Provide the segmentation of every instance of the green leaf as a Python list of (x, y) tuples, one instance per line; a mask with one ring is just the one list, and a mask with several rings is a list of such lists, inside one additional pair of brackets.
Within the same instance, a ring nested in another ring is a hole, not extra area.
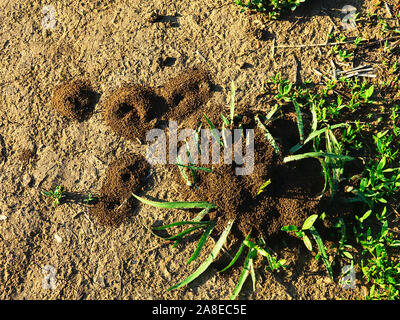
[(310, 216), (305, 220), (304, 224), (303, 222), (302, 230), (307, 230), (311, 228), (316, 220), (317, 220), (318, 216), (319, 215), (315, 214)]
[(198, 257), (202, 249), (211, 233), (215, 226), (215, 222), (213, 220), (209, 225), (205, 232), (203, 234), (199, 241), (196, 249), (192, 256), (191, 256), (187, 262), (187, 265)]
[(370, 86), (365, 92), (365, 95), (364, 96), (365, 100), (367, 100), (371, 97), (372, 97), (374, 90), (374, 85)]
[(221, 117), (223, 121), (223, 123), (226, 125), (224, 126), (229, 126), (230, 124), (228, 119), (222, 114), (221, 113)]
[(339, 159), (343, 161), (351, 161), (355, 159), (353, 157), (335, 154), (326, 153), (322, 152), (308, 152), (310, 153), (306, 153), (297, 155), (288, 156), (283, 159), (284, 164), (285, 163), (293, 161), (295, 161), (307, 158), (316, 158), (323, 157), (328, 158)]
[(154, 207), (163, 208), (187, 209), (198, 208), (207, 208), (212, 209), (217, 207), (216, 205), (211, 203), (205, 202), (158, 202), (149, 200), (138, 196), (132, 193), (132, 194), (135, 198), (143, 203)]
[(343, 251), (343, 255), (347, 258), (353, 260), (353, 256), (351, 255), (352, 254), (346, 251)]
[(293, 102), (295, 109), (297, 117), (298, 130), (299, 132), (300, 142), (303, 143), (304, 139), (304, 133), (303, 122), (300, 107), (298, 103), (294, 98), (293, 101)]
[(263, 184), (260, 188), (257, 194), (258, 195), (262, 193), (267, 186), (271, 184), (271, 180), (269, 179), (264, 183)]
[(312, 246), (311, 242), (309, 238), (305, 233), (303, 236), (303, 241), (306, 247), (309, 251), (312, 251)]
[(280, 155), (280, 150), (275, 140), (266, 127), (261, 121), (258, 115), (257, 116), (256, 114), (255, 119), (257, 122), (259, 127), (264, 131), (265, 135), (265, 137), (270, 144), (271, 144), (274, 149), (275, 153), (278, 155)]
[(218, 131), (215, 127), (214, 125), (208, 117), (204, 114), (203, 115), (209, 125), (211, 129), (212, 134), (216, 142), (217, 141), (222, 148), (223, 144), (223, 143), (219, 136), (216, 132)]
[(212, 169), (211, 168), (201, 167), (194, 166), (190, 165), (186, 165), (178, 163), (177, 164), (178, 166), (187, 168), (195, 170), (210, 172), (212, 172)]
[(324, 133), (329, 129), (331, 130), (342, 127), (348, 126), (348, 124), (343, 123), (335, 125), (326, 127), (312, 132), (302, 144), (298, 144), (293, 147), (289, 150), (290, 153), (294, 153), (296, 152), (309, 142), (313, 140), (315, 138)]
[(174, 290), (186, 285), (194, 280), (204, 272), (211, 264), (218, 255), (222, 248), (228, 236), (234, 222), (234, 220), (229, 220), (226, 227), (225, 228), (210, 254), (207, 258), (191, 275), (181, 282), (169, 288), (168, 291)]
[(323, 261), (328, 271), (330, 277), (333, 281), (333, 271), (327, 255), (326, 252), (325, 247), (323, 243), (322, 239), (317, 231), (313, 225), (310, 229), (309, 229), (314, 238), (316, 242)]
[(287, 232), (298, 231), (298, 227), (294, 225), (287, 225), (289, 226), (285, 226), (281, 228), (281, 230)]
[(194, 231), (195, 231), (204, 227), (204, 225), (198, 225), (193, 227), (192, 227), (185, 230), (176, 235), (166, 238), (168, 240), (172, 240), (181, 239), (186, 235)]
[(248, 240), (250, 237), (250, 235), (247, 235), (245, 239), (242, 243), (233, 259), (231, 261), (225, 268), (218, 272), (223, 272), (230, 268), (237, 260), (240, 256), (245, 246), (246, 240)]
[(249, 273), (249, 270), (250, 262), (256, 254), (256, 250), (254, 249), (249, 249), (249, 251), (247, 255), (245, 260), (243, 269), (238, 282), (234, 290), (232, 296), (231, 294), (230, 300), (234, 300), (237, 297), (241, 290), (243, 286), (243, 285), (247, 278)]

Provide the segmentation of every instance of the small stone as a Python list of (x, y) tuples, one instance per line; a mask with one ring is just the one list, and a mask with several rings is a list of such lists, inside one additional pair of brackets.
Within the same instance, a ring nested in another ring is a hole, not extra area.
[(62, 243), (63, 239), (57, 234), (54, 235), (55, 240), (59, 243)]
[(3, 215), (0, 215), (0, 221), (4, 221), (7, 220), (7, 216)]
[(23, 185), (26, 186), (31, 186), (31, 185), (33, 181), (33, 177), (29, 174), (25, 174), (23, 178)]

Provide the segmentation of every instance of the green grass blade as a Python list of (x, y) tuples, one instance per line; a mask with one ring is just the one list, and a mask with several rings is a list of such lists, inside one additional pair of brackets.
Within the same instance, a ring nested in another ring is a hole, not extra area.
[(256, 277), (254, 267), (253, 259), (250, 259), (249, 267), (250, 271), (250, 273), (253, 285), (253, 291), (255, 291), (256, 281)]
[(304, 130), (302, 117), (300, 107), (296, 100), (294, 99), (293, 98), (293, 102), (295, 109), (297, 117), (298, 131), (299, 131), (300, 143), (303, 143), (304, 139)]
[[(199, 212), (196, 217), (191, 221), (195, 222), (199, 222), (209, 213), (210, 209), (208, 208), (206, 208)], [(181, 239), (177, 239), (174, 244), (173, 247), (174, 248), (180, 243)], [(210, 223), (210, 221), (204, 221), (205, 225), (206, 224)]]
[(181, 161), (179, 157), (177, 157), (177, 158), (176, 162), (177, 161), (176, 165), (177, 164), (179, 169), (182, 176), (186, 181), (186, 184), (189, 186), (193, 186), (193, 182), (190, 180), (185, 171), (184, 165), (180, 163), (182, 162)]
[(211, 129), (212, 134), (216, 142), (217, 141), (222, 148), (223, 144), (223, 143), (220, 138), (218, 134), (216, 134), (216, 131), (218, 131), (215, 127), (214, 125), (208, 117), (204, 114), (203, 115), (209, 125)]
[(267, 140), (273, 147), (277, 155), (281, 155), (280, 150), (275, 140), (266, 127), (261, 121), (257, 115), (255, 118), (260, 128), (264, 131), (265, 135), (265, 137)]
[(177, 163), (178, 166), (191, 169), (194, 170), (204, 171), (208, 172), (212, 172), (212, 169), (211, 168), (199, 167), (191, 165), (186, 165), (179, 163)]
[(257, 196), (263, 192), (264, 192), (264, 190), (267, 186), (271, 184), (271, 179), (269, 179), (264, 183), (262, 183), (264, 184), (260, 187), (258, 193), (257, 191)]
[(324, 187), (320, 195), (322, 196), (325, 193), (327, 185), (329, 184), (331, 195), (332, 195), (335, 193), (334, 188), (333, 181), (330, 175), (328, 167), (324, 160), (325, 159), (318, 159), (320, 162), (321, 166), (323, 169), (325, 181), (324, 183)]
[(302, 144), (297, 144), (289, 150), (291, 154), (292, 153), (296, 152), (309, 142), (313, 140), (315, 138), (324, 133), (329, 129), (333, 130), (334, 129), (346, 126), (348, 125), (344, 123), (340, 123), (342, 124), (339, 124), (328, 127), (323, 128), (312, 132)]
[(236, 254), (229, 264), (223, 269), (220, 271), (218, 272), (223, 272), (227, 270), (237, 261), (241, 254), (245, 246), (245, 241), (249, 239), (250, 237), (250, 235), (247, 235), (245, 239), (242, 243)]
[(138, 196), (132, 193), (132, 194), (135, 198), (143, 203), (154, 207), (163, 208), (185, 209), (202, 208), (206, 208), (213, 209), (217, 207), (216, 205), (208, 202), (158, 202), (149, 200)]
[(207, 225), (211, 222), (209, 221), (181, 221), (173, 223), (167, 225), (156, 227), (151, 228), (154, 230), (163, 230), (174, 227), (178, 226), (189, 225)]
[(231, 125), (230, 124), (228, 119), (221, 113), (221, 117), (223, 121), (224, 127)]
[(288, 156), (283, 159), (283, 162), (286, 163), (291, 161), (295, 161), (307, 158), (318, 158), (322, 157), (327, 158), (339, 159), (343, 161), (350, 161), (354, 160), (354, 158), (349, 156), (334, 154), (322, 152), (311, 152), (307, 153), (297, 155), (294, 155)]
[(323, 243), (322, 239), (317, 231), (313, 225), (310, 229), (309, 229), (316, 242), (320, 253), (321, 253), (321, 257), (326, 267), (330, 277), (333, 281), (333, 271), (326, 252), (325, 247)]
[(314, 214), (310, 216), (304, 221), (302, 228), (302, 230), (307, 230), (311, 228), (315, 222), (317, 220), (318, 216), (317, 214)]
[(172, 240), (181, 239), (188, 234), (204, 227), (206, 225), (198, 225), (193, 227), (192, 227), (185, 230), (176, 235), (166, 238), (168, 240)]
[(192, 220), (195, 221), (200, 221), (209, 213), (210, 209), (209, 208), (205, 208), (207, 209), (204, 209), (198, 213), (198, 215)]
[(281, 106), (277, 104), (268, 112), (269, 113), (265, 116), (266, 124), (268, 124), (271, 120), (273, 116), (274, 116), (276, 112), (280, 110)]
[(188, 264), (196, 259), (199, 255), (202, 249), (211, 233), (215, 226), (215, 222), (213, 221), (211, 221), (199, 241), (196, 249), (192, 256), (191, 256), (187, 262), (187, 264)]
[(186, 285), (194, 280), (204, 272), (210, 265), (218, 255), (222, 248), (228, 236), (234, 222), (234, 220), (229, 220), (226, 227), (225, 228), (210, 254), (204, 262), (188, 277), (181, 282), (169, 288), (168, 291), (174, 290)]
[(256, 251), (255, 249), (249, 249), (249, 251), (247, 255), (245, 260), (243, 269), (238, 282), (230, 298), (230, 300), (234, 300), (237, 297), (241, 290), (248, 276), (249, 272), (249, 266), (253, 256)]
[(312, 127), (311, 131), (312, 133), (316, 131), (317, 130), (318, 122), (316, 109), (315, 107), (315, 103), (313, 102), (311, 107), (312, 121)]

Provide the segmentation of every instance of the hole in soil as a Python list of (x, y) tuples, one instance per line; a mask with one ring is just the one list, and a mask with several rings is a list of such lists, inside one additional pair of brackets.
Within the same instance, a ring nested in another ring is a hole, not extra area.
[(126, 103), (121, 103), (123, 104), (120, 104), (118, 109), (117, 111), (117, 115), (121, 118), (125, 116), (125, 115), (131, 111), (132, 111), (132, 107)]
[(129, 173), (124, 173), (126, 174), (122, 174), (121, 177), (122, 181), (125, 182), (129, 181), (129, 180), (131, 176)]
[(175, 95), (173, 99), (173, 103), (174, 105), (178, 105), (184, 98), (185, 97), (181, 94), (179, 93)]
[(107, 210), (110, 210), (111, 211), (115, 209), (116, 207), (120, 205), (120, 203), (118, 202), (108, 202), (107, 205)]
[(78, 97), (67, 97), (67, 101), (74, 106), (75, 110), (79, 110), (81, 107), (81, 103)]

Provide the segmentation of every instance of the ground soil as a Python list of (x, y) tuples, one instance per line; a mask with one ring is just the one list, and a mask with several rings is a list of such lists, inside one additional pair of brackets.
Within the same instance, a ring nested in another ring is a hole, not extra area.
[[(298, 48), (299, 44), (325, 43), (331, 27), (340, 28), (343, 16), (340, 9), (350, 1), (330, 0), (313, 1), (281, 21), (270, 21), (261, 15), (241, 14), (234, 2), (220, 0), (174, 1), (157, 0), (147, 3), (136, 0), (115, 0), (96, 2), (57, 1), (53, 3), (56, 13), (55, 29), (44, 29), (42, 25), (44, 1), (15, 0), (2, 3), (0, 13), (1, 78), (0, 125), (0, 299), (225, 299), (229, 297), (239, 276), (237, 269), (227, 276), (216, 273), (218, 264), (212, 266), (208, 272), (184, 289), (167, 292), (167, 288), (189, 275), (212, 248), (213, 240), (208, 241), (198, 261), (186, 266), (186, 261), (196, 247), (195, 239), (189, 239), (176, 248), (152, 235), (144, 226), (190, 219), (197, 213), (180, 210), (165, 210), (135, 204), (130, 216), (124, 223), (111, 227), (101, 224), (89, 214), (92, 206), (79, 201), (67, 201), (55, 208), (41, 192), (61, 185), (78, 199), (86, 197), (88, 192), (101, 195), (110, 164), (127, 154), (146, 154), (146, 146), (136, 140), (143, 132), (118, 131), (122, 123), (116, 121), (113, 130), (105, 120), (109, 97), (127, 83), (152, 88), (158, 97), (168, 82), (183, 83), (173, 79), (178, 75), (199, 65), (210, 72), (213, 86), (208, 87), (209, 79), (205, 74), (200, 86), (207, 99), (197, 97), (195, 88), (187, 99), (199, 99), (204, 105), (195, 107), (199, 113), (211, 114), (215, 108), (229, 115), (228, 97), (232, 79), (238, 89), (236, 97), (241, 108), (255, 112), (267, 112), (273, 103), (265, 95), (267, 78), (279, 73), (297, 84), (309, 78), (317, 83), (323, 80), (313, 69), (328, 73), (331, 68), (329, 48), (321, 47)], [(296, 239), (282, 237), (280, 241), (272, 243), (271, 249), (281, 258), (287, 259), (289, 266), (283, 273), (273, 274), (264, 271), (262, 265), (257, 268), (258, 282), (254, 291), (247, 285), (241, 299), (353, 299), (365, 297), (368, 291), (359, 277), (355, 290), (345, 290), (338, 283), (330, 280), (322, 263)], [(85, 121), (67, 121), (55, 107), (53, 96), (57, 85), (71, 79), (87, 79), (99, 99)], [(159, 200), (178, 201), (186, 198), (172, 168), (154, 165), (143, 189), (143, 195)], [(387, 80), (387, 71), (379, 65), (384, 52), (378, 45), (355, 53), (353, 65), (372, 64), (377, 75), (376, 81)], [(278, 204), (279, 184), (271, 184), (273, 194), (264, 196), (274, 198), (270, 205), (288, 215), (285, 221), (276, 220), (276, 228), (291, 221), (289, 212), (305, 210), (302, 203), (289, 197)], [(359, 29), (346, 31), (346, 35), (380, 39), (385, 37), (378, 26), (360, 22)], [(303, 178), (295, 179), (299, 184), (282, 180), (294, 169), (288, 165), (281, 178), (277, 172), (274, 179), (290, 187), (293, 197), (304, 187), (316, 192)], [(53, 291), (42, 286), (47, 264), (55, 267), (57, 284)], [(351, 1), (363, 17), (374, 1)], [(144, 108), (142, 115), (149, 123), (157, 117), (145, 108), (150, 105), (143, 102), (138, 109)], [(270, 130), (277, 136), (287, 129), (284, 122)], [(180, 98), (171, 91), (164, 89), (165, 96), (171, 98), (175, 105)], [(194, 122), (199, 118), (194, 110), (187, 119)], [(229, 240), (226, 250), (238, 244)], [(34, 156), (20, 156), (28, 149)], [(301, 169), (312, 167), (298, 163)]]

